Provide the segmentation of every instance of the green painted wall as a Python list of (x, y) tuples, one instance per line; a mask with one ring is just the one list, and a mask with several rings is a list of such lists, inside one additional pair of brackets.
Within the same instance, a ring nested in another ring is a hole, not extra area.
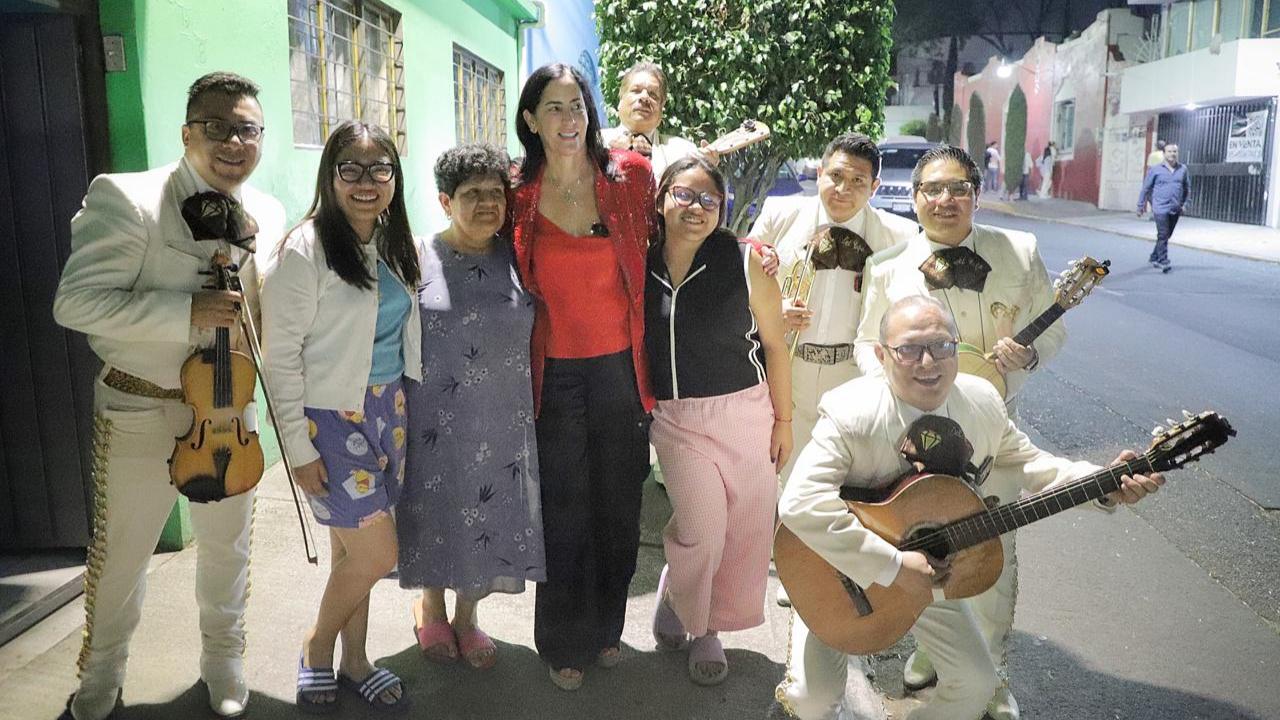
[[(293, 146), (290, 95), (287, 4), (286, 0), (166, 0), (101, 0), (103, 33), (124, 35), (128, 71), (108, 74), (108, 98), (113, 164), (116, 171), (137, 170), (170, 162), (181, 155), (180, 129), (184, 114), (186, 89), (195, 78), (212, 70), (230, 70), (259, 82), (267, 129), (262, 161), (250, 183), (280, 198), (294, 221), (304, 213), (313, 195), (319, 149)], [(424, 234), (442, 229), (444, 217), (436, 199), (432, 169), (437, 155), (455, 144), (452, 61), (454, 42), (504, 71), (507, 85), (508, 135), (511, 150), (517, 149), (513, 122), (520, 81), (516, 17), (509, 8), (510, 0), (388, 0), (384, 4), (401, 13), (406, 81), (405, 95), (408, 148), (405, 158), (407, 200), (416, 232)]]

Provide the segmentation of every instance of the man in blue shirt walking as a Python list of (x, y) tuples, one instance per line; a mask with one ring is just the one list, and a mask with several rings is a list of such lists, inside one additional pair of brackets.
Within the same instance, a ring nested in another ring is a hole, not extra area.
[(1139, 217), (1143, 216), (1149, 203), (1154, 214), (1157, 228), (1157, 239), (1149, 260), (1151, 266), (1167, 274), (1172, 269), (1167, 250), (1168, 242), (1178, 222), (1190, 193), (1190, 185), (1186, 166), (1178, 163), (1178, 145), (1167, 144), (1164, 149), (1164, 162), (1150, 168), (1145, 178), (1138, 202), (1137, 213)]

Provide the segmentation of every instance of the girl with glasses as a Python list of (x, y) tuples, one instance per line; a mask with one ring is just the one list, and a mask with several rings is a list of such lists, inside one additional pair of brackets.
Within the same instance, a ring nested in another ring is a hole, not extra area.
[(729, 669), (718, 632), (747, 629), (762, 624), (773, 529), (778, 472), (792, 451), (790, 362), (784, 335), (779, 284), (765, 273), (759, 256), (720, 225), (724, 213), (725, 179), (704, 159), (681, 158), (665, 170), (658, 189), (659, 230), (648, 254), (645, 306), (646, 345), (657, 404), (653, 413), (652, 440), (657, 452), (674, 513), (663, 534), (667, 564), (660, 577), (653, 632), (660, 650), (688, 650), (688, 672), (692, 681), (703, 686), (721, 683)]
[[(373, 707), (383, 709), (405, 702), (400, 679), (386, 669), (373, 668), (365, 650), (370, 590), (397, 565), (397, 538), (391, 511), (403, 483), (407, 417), (402, 377), (422, 381), (419, 311), (414, 292), (419, 280), (418, 250), (408, 222), (400, 160), (393, 140), (379, 127), (346, 121), (331, 134), (321, 155), (315, 196), (303, 221), (281, 242), (262, 289), (265, 375), (276, 398), (279, 433), (318, 523), (329, 526), (332, 564), (315, 623), (307, 635), (299, 658), (296, 703), (306, 713), (324, 713), (336, 710), (338, 684), (352, 690)], [(342, 655), (335, 669), (335, 642), (342, 635)]]

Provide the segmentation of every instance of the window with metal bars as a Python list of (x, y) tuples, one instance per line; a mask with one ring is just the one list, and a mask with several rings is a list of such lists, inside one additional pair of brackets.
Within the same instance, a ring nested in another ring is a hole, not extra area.
[(458, 143), (488, 142), (502, 148), (506, 147), (506, 116), (504, 72), (454, 43), (453, 54), (456, 135)]
[(371, 0), (288, 0), (292, 115), (295, 145), (322, 146), (332, 130), (344, 120), (359, 120), (382, 127), (393, 137), (401, 154), (407, 153), (405, 115), (403, 49), (399, 14)]

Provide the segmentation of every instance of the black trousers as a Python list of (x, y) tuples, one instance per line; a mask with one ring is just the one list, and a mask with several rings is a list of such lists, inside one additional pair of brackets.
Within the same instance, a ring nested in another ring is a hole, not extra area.
[(540, 655), (552, 668), (586, 668), (601, 650), (619, 645), (624, 622), (629, 583), (636, 569), (642, 485), (649, 471), (648, 420), (639, 398), (630, 349), (616, 354), (585, 359), (548, 359), (544, 370), (540, 414), (536, 422), (546, 560), (547, 580), (538, 584), (535, 605), (535, 645)]
[(1175, 229), (1181, 214), (1165, 213), (1158, 213), (1154, 215), (1157, 228), (1157, 237), (1155, 245), (1149, 257), (1149, 261), (1169, 266), (1168, 251), (1169, 240)]

